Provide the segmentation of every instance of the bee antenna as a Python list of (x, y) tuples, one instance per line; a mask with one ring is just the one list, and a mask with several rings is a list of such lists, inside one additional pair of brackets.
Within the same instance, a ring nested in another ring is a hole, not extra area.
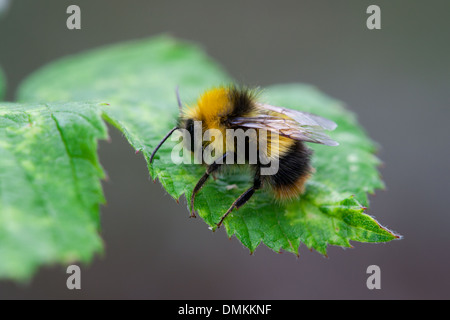
[(181, 99), (179, 93), (179, 86), (177, 85), (175, 89), (178, 105), (180, 113), (181, 116), (182, 112), (182, 107), (183, 109)]
[(180, 129), (177, 127), (175, 127), (169, 131), (166, 135), (160, 142), (156, 147), (151, 155), (150, 160), (149, 158), (149, 163), (151, 164), (156, 153), (161, 146), (172, 134), (175, 130)]

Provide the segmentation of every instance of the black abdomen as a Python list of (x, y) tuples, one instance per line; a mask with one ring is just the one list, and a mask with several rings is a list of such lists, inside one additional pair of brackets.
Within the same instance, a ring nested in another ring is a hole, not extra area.
[(279, 160), (279, 166), (278, 170), (274, 175), (262, 176), (264, 182), (270, 185), (275, 193), (275, 197), (281, 199), (294, 198), (300, 195), (303, 191), (305, 182), (309, 177), (313, 170), (310, 165), (310, 158), (313, 152), (305, 146), (301, 141), (295, 141), (288, 150)]

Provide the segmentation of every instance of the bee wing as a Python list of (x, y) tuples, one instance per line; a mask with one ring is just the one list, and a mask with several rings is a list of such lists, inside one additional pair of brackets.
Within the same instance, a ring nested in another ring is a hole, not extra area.
[(266, 104), (256, 103), (260, 109), (273, 111), (278, 113), (283, 114), (291, 118), (297, 122), (302, 125), (319, 126), (326, 130), (332, 131), (337, 127), (336, 123), (328, 119), (310, 113), (294, 110)]
[(337, 126), (333, 121), (308, 113), (262, 104), (258, 104), (261, 108), (279, 113), (288, 116), (290, 119), (283, 118), (272, 115), (260, 113), (260, 115), (253, 117), (237, 117), (231, 120), (231, 124), (243, 127), (268, 130), (279, 134), (280, 135), (296, 140), (317, 143), (332, 146), (337, 146), (339, 143), (331, 139), (323, 130), (334, 130)]

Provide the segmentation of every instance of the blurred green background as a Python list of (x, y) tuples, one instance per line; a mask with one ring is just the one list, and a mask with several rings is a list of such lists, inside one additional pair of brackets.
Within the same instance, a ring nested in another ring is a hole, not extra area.
[[(224, 231), (212, 233), (200, 219), (188, 219), (185, 201), (178, 204), (167, 196), (159, 184), (151, 183), (143, 156), (135, 152), (114, 128), (110, 127), (111, 142), (102, 141), (99, 148), (100, 159), (109, 177), (103, 184), (108, 204), (101, 209), (105, 254), (95, 258), (92, 264), (82, 266), (82, 289), (71, 291), (66, 288), (67, 275), (63, 266), (43, 267), (29, 284), (17, 284), (6, 281), (0, 282), (0, 299), (23, 298), (71, 298), (207, 299), (448, 299), (450, 252), (449, 146), (450, 92), (450, 2), (444, 1), (277, 1), (106, 1), (25, 0), (8, 2), (0, 0), (0, 63), (8, 79), (7, 100), (13, 100), (18, 84), (33, 71), (57, 58), (103, 45), (165, 33), (199, 43), (241, 83), (263, 86), (289, 82), (305, 82), (346, 103), (358, 116), (360, 122), (381, 146), (379, 156), (385, 162), (381, 170), (388, 189), (372, 196), (369, 213), (386, 226), (402, 234), (405, 239), (385, 244), (353, 244), (355, 248), (344, 250), (338, 247), (330, 247), (327, 259), (301, 245), (299, 258), (287, 253), (277, 254), (262, 246), (251, 256), (235, 238), (228, 240)], [(381, 30), (368, 30), (366, 9), (371, 3), (381, 6)], [(81, 30), (68, 30), (66, 8), (73, 3), (81, 7)], [(381, 290), (368, 290), (366, 268), (374, 264), (381, 267)]]

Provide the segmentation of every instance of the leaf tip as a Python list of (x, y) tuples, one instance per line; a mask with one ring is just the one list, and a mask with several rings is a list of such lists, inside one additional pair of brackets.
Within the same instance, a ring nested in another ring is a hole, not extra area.
[[(215, 232), (217, 230), (217, 226), (210, 226), (207, 228), (213, 232)], [(231, 237), (229, 237), (229, 240), (231, 240)]]
[(386, 227), (383, 226), (377, 222), (380, 229), (381, 229), (389, 234), (389, 235), (393, 238), (389, 240), (399, 240), (403, 239), (403, 236), (391, 230)]
[(397, 234), (391, 231), (390, 231), (392, 234), (395, 240), (401, 240), (403, 239), (403, 235)]

